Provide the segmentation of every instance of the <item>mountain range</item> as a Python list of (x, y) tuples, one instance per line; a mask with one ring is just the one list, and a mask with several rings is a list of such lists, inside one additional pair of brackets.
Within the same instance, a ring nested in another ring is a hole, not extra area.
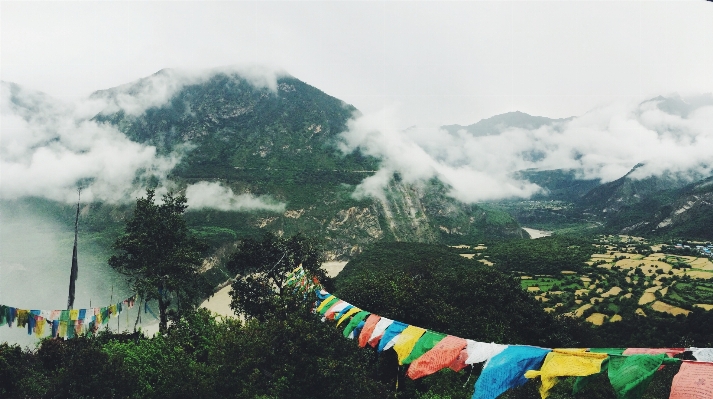
[[(126, 85), (95, 92), (90, 99), (109, 104), (92, 118), (95, 123), (113, 126), (134, 142), (154, 146), (159, 155), (180, 154), (180, 160), (168, 175), (179, 191), (198, 182), (216, 183), (238, 195), (266, 196), (285, 206), (279, 210), (263, 209), (242, 212), (205, 207), (193, 209), (185, 215), (194, 231), (213, 245), (217, 259), (229, 250), (237, 239), (270, 231), (284, 236), (300, 232), (321, 239), (328, 259), (346, 259), (360, 252), (365, 246), (378, 241), (400, 241), (457, 244), (473, 244), (484, 239), (528, 237), (516, 220), (523, 212), (507, 212), (489, 203), (465, 204), (449, 196), (449, 187), (436, 178), (418, 183), (406, 183), (394, 172), (382, 197), (357, 198), (353, 194), (356, 186), (379, 169), (381, 160), (356, 151), (344, 154), (339, 148), (341, 134), (359, 110), (287, 74), (277, 76), (272, 85), (257, 83), (254, 78), (229, 71), (222, 71), (169, 86), (160, 96), (148, 97), (144, 94), (156, 91), (158, 83), (180, 79), (175, 71), (168, 69)], [(600, 223), (602, 232), (673, 236), (706, 239), (713, 237), (713, 178), (666, 175), (637, 179), (630, 174), (603, 185), (599, 179), (582, 179), (578, 170), (522, 170), (513, 175), (518, 179), (531, 181), (544, 189), (533, 201), (562, 201), (573, 205), (553, 219), (585, 216)], [(450, 134), (462, 132), (476, 136), (493, 136), (511, 128), (536, 129), (545, 126), (557, 126), (569, 120), (532, 116), (519, 111), (490, 117), (468, 126), (448, 125), (441, 128)], [(85, 229), (108, 242), (117, 235), (131, 206), (94, 203), (84, 207)], [(56, 202), (33, 199), (52, 214), (69, 207)], [(665, 99), (658, 104), (678, 112), (687, 112), (685, 104)], [(135, 103), (127, 107), (127, 98)]]

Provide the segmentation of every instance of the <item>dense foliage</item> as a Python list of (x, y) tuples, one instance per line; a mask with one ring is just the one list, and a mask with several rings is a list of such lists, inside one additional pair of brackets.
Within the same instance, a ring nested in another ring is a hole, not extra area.
[(233, 319), (219, 322), (202, 309), (170, 327), (166, 334), (147, 339), (138, 334), (100, 334), (94, 338), (79, 338), (65, 341), (49, 339), (43, 340), (36, 351), (23, 350), (16, 346), (0, 344), (0, 398), (233, 398), (247, 399), (328, 397), (349, 399), (354, 397), (383, 398), (387, 389), (384, 383), (370, 376), (376, 360), (368, 352), (360, 350), (352, 341), (345, 340), (338, 331), (303, 311), (293, 313), (287, 320), (241, 323)]
[(485, 253), (499, 270), (510, 271), (517, 271), (535, 274), (555, 274), (565, 270), (580, 271), (595, 251), (595, 247), (586, 240), (558, 235), (532, 240), (523, 240), (501, 241), (489, 246)]
[(283, 238), (267, 233), (259, 240), (249, 238), (242, 241), (228, 262), (227, 267), (236, 277), (232, 284), (231, 297), (231, 307), (238, 315), (263, 320), (277, 316), (282, 317), (285, 311), (294, 307), (305, 299), (292, 295), (292, 289), (286, 285), (287, 275), (300, 265), (306, 272), (322, 281), (327, 281), (327, 276), (321, 266), (321, 254), (313, 241), (301, 235), (296, 235), (289, 238)]

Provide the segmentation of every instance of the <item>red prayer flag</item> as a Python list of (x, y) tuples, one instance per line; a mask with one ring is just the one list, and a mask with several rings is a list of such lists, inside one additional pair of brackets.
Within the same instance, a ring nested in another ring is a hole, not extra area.
[(466, 339), (448, 335), (433, 348), (417, 359), (412, 362), (406, 374), (412, 379), (420, 378), (434, 373), (444, 368), (448, 367), (456, 360), (463, 349), (468, 345)]
[(679, 371), (673, 379), (671, 391), (669, 399), (708, 399), (713, 398), (713, 363), (684, 361)]

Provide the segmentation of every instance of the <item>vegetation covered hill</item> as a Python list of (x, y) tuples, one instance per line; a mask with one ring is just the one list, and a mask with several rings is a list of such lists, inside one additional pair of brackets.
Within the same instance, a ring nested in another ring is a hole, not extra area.
[(545, 189), (545, 193), (536, 195), (528, 200), (498, 202), (496, 206), (513, 215), (522, 225), (564, 232), (574, 231), (589, 235), (598, 233), (613, 234), (632, 234), (650, 237), (709, 240), (713, 239), (713, 229), (708, 228), (713, 224), (713, 177), (704, 178), (695, 174), (680, 174), (670, 173), (638, 179), (630, 175), (642, 165), (638, 165), (626, 175), (614, 181), (602, 184), (597, 180), (580, 180), (575, 170), (528, 170), (517, 172), (515, 176), (536, 183)]
[(335, 294), (354, 305), (386, 317), (434, 330), (487, 342), (515, 342), (534, 345), (581, 345), (584, 339), (577, 334), (586, 334), (586, 330), (580, 330), (568, 319), (556, 319), (543, 311), (537, 302), (521, 289), (519, 281), (490, 267), (458, 255), (445, 246), (407, 243), (379, 243), (372, 246), (362, 254), (351, 260), (337, 278)]
[(713, 225), (713, 176), (694, 182), (674, 174), (668, 174), (640, 179), (635, 179), (627, 175), (621, 178), (593, 189), (582, 198), (579, 204), (580, 208), (601, 218), (605, 224), (609, 232), (650, 236), (659, 236), (709, 240), (713, 238), (713, 230), (709, 226)]

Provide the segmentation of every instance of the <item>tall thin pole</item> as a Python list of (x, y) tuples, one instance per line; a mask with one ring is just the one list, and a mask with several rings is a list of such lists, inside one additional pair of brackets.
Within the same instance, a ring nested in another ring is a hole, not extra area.
[(69, 292), (67, 309), (69, 310), (73, 309), (74, 302), (75, 298), (75, 294), (76, 282), (78, 275), (77, 246), (78, 236), (78, 221), (80, 204), (81, 194), (81, 187), (78, 190), (78, 198), (76, 214), (75, 223), (75, 233), (73, 250), (72, 263), (70, 277)]

